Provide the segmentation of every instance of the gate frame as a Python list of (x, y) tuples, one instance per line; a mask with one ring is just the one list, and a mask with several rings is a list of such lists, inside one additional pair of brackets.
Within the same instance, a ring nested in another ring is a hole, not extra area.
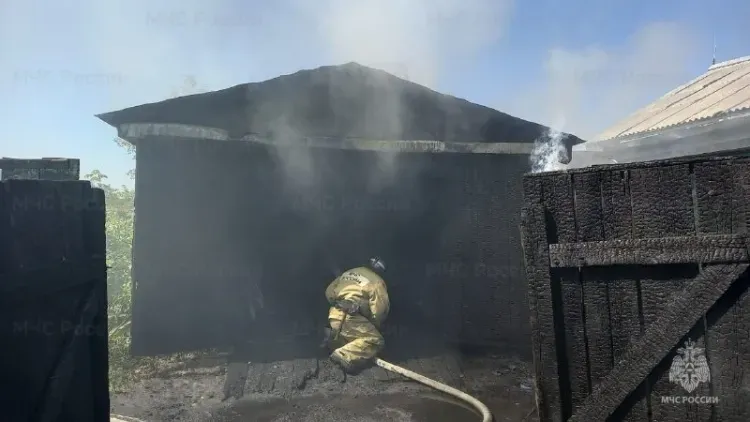
[[(732, 285), (743, 277), (750, 265), (750, 237), (746, 234), (677, 236), (584, 242), (549, 243), (545, 200), (551, 200), (544, 195), (539, 178), (568, 176), (566, 181), (572, 190), (570, 175), (618, 170), (629, 170), (694, 163), (725, 162), (735, 165), (741, 163), (750, 168), (750, 160), (731, 157), (707, 158), (689, 158), (591, 167), (566, 171), (524, 175), (524, 203), (521, 222), (521, 235), (529, 287), (529, 304), (531, 309), (532, 353), (537, 408), (540, 421), (564, 421), (563, 383), (567, 381), (569, 361), (563, 361), (559, 335), (564, 330), (563, 321), (555, 316), (562, 296), (553, 284), (551, 270), (557, 268), (575, 268), (627, 265), (699, 264), (701, 270), (697, 277), (687, 282), (682, 291), (676, 291), (656, 320), (646, 325), (643, 334), (632, 341), (607, 375), (592, 387), (591, 393), (567, 420), (584, 422), (607, 420), (639, 386)], [(747, 212), (749, 204), (741, 203), (741, 211)]]

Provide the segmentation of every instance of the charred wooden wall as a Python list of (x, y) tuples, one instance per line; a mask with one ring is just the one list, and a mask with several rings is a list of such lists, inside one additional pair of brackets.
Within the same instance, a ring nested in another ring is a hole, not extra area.
[(247, 339), (256, 344), (255, 359), (274, 359), (313, 354), (328, 313), (323, 291), (339, 271), (363, 264), (370, 255), (379, 254), (390, 266), (386, 277), (392, 297), (392, 312), (386, 328), (387, 350), (394, 352), (403, 340), (428, 337), (438, 344), (454, 341), (497, 347), (516, 354), (528, 352), (528, 311), (518, 227), (521, 201), (521, 175), (529, 168), (527, 155), (388, 153), (331, 149), (276, 149), (252, 143), (175, 140), (140, 142), (137, 152), (136, 211), (134, 250), (135, 295), (134, 300), (133, 349), (138, 355), (226, 345)]
[(62, 421), (103, 422), (109, 420), (106, 265), (105, 258), (105, 216), (103, 191), (90, 187), (89, 182), (67, 181), (5, 180), (0, 185), (0, 310), (0, 403), (3, 409), (3, 421)]
[[(588, 397), (604, 387), (596, 386), (613, 374), (616, 366), (629, 364), (626, 358), (639, 351), (630, 349), (671, 305), (688, 297), (688, 286), (713, 267), (698, 260), (676, 264), (658, 264), (660, 248), (653, 249), (654, 254), (637, 255), (625, 265), (585, 262), (562, 264), (554, 252), (578, 243), (620, 240), (624, 243), (607, 251), (614, 257), (633, 254), (631, 240), (663, 238), (664, 247), (676, 250), (682, 245), (685, 256), (700, 244), (701, 235), (747, 235), (750, 198), (750, 161), (744, 158), (702, 158), (607, 166), (526, 176), (524, 182), (526, 223), (525, 239), (530, 287), (535, 368), (542, 421), (564, 420), (592, 403)], [(745, 275), (737, 281), (694, 322), (688, 313), (679, 314), (655, 328), (667, 332), (677, 325), (689, 322), (689, 328), (678, 344), (664, 344), (670, 352), (639, 385), (619, 407), (610, 420), (651, 421), (701, 420), (744, 421), (750, 412), (750, 296), (748, 279)], [(678, 382), (670, 382), (668, 372), (676, 351), (689, 338), (705, 351), (712, 379), (688, 393)], [(718, 403), (663, 402), (664, 397), (718, 397)], [(721, 249), (706, 252), (712, 262), (721, 262)], [(593, 251), (605, 244), (586, 243), (586, 248)], [(619, 372), (635, 371), (635, 367), (619, 367)]]

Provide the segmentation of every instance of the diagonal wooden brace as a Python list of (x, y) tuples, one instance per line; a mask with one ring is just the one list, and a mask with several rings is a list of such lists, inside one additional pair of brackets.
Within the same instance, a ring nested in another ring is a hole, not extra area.
[(684, 290), (675, 294), (670, 302), (658, 319), (648, 326), (643, 336), (631, 343), (628, 350), (612, 370), (593, 390), (591, 394), (568, 421), (575, 422), (605, 421), (640, 384), (669, 353), (682, 338), (729, 288), (748, 270), (748, 263), (707, 266), (702, 273), (688, 284)]

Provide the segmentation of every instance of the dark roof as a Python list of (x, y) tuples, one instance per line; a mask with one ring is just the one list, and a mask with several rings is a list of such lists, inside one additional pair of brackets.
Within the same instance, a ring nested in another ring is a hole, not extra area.
[[(380, 140), (435, 140), (449, 142), (519, 142), (530, 143), (544, 134), (548, 128), (462, 99), (439, 93), (421, 85), (399, 78), (384, 71), (366, 67), (355, 63), (336, 66), (326, 66), (311, 70), (305, 70), (261, 82), (244, 84), (218, 91), (181, 97), (102, 114), (96, 117), (115, 127), (128, 123), (176, 123), (206, 126), (227, 130), (232, 138), (252, 134), (269, 137), (290, 136), (358, 138)], [(573, 144), (584, 142), (571, 134), (567, 141)]]
[(600, 140), (618, 139), (631, 137), (635, 135), (651, 133), (710, 120), (714, 118), (733, 115), (750, 109), (750, 56), (712, 65), (706, 73), (664, 95), (659, 99), (609, 128), (595, 139)]

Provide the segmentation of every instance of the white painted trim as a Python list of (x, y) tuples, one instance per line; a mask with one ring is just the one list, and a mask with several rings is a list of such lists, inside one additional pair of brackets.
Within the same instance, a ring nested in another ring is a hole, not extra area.
[(533, 144), (527, 143), (514, 143), (510, 142), (498, 143), (480, 143), (476, 142), (452, 143), (430, 140), (376, 140), (354, 139), (316, 138), (305, 138), (286, 141), (275, 141), (261, 137), (250, 135), (242, 138), (242, 141), (281, 146), (303, 146), (321, 148), (364, 150), (387, 152), (418, 152), (441, 153), (473, 153), (496, 154), (530, 154), (533, 149)]
[(118, 132), (119, 137), (133, 143), (145, 138), (162, 137), (190, 139), (205, 139), (219, 141), (235, 141), (281, 146), (302, 146), (322, 148), (365, 150), (387, 152), (457, 153), (504, 154), (509, 155), (530, 155), (534, 147), (533, 143), (509, 142), (485, 143), (476, 142), (454, 143), (430, 140), (371, 140), (347, 138), (325, 138), (305, 137), (292, 140), (271, 140), (267, 138), (254, 135), (248, 135), (238, 139), (230, 138), (228, 132), (222, 129), (193, 125), (158, 123), (132, 123), (120, 125)]
[(229, 136), (227, 131), (221, 129), (203, 126), (194, 125), (176, 124), (150, 123), (132, 123), (120, 125), (118, 129), (118, 136), (129, 141), (138, 140), (149, 137), (156, 137), (161, 136), (165, 137), (193, 139), (228, 140)]

